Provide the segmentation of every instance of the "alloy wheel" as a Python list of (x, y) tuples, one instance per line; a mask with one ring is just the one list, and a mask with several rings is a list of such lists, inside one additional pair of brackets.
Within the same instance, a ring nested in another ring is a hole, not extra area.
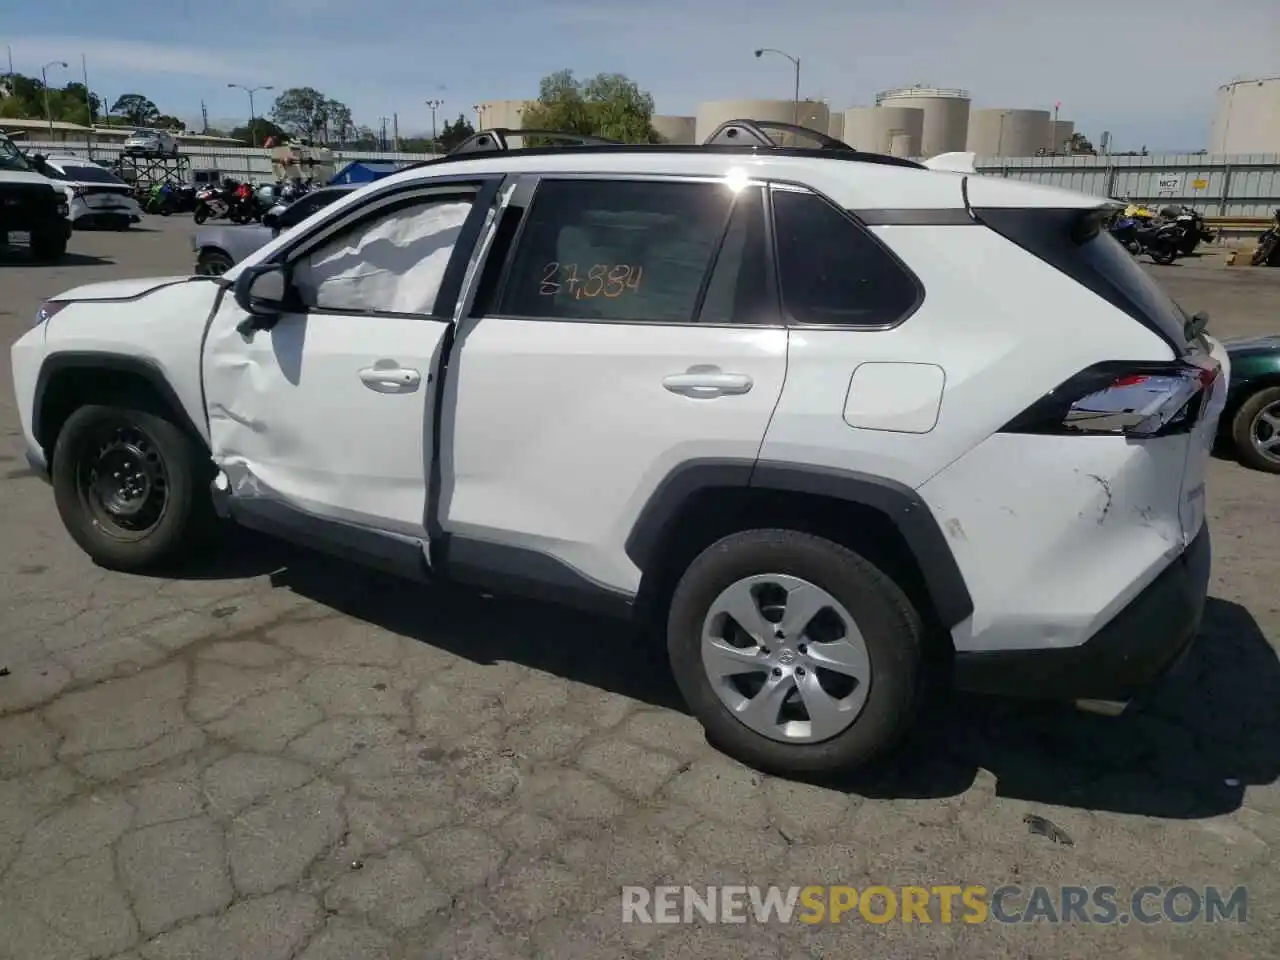
[(832, 738), (851, 726), (862, 711), (870, 691), (871, 665), (866, 643), (852, 616), (829, 592), (801, 578), (778, 574), (765, 574), (744, 578), (727, 587), (712, 603), (704, 619), (701, 643), (702, 661), (709, 680), (724, 706), (749, 729), (770, 739), (788, 743), (814, 743)]

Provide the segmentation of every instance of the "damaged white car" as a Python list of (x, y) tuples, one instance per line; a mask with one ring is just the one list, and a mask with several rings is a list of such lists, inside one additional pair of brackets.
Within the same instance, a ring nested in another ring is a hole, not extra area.
[(720, 746), (764, 770), (818, 772), (859, 765), (890, 747), (909, 726), (932, 657), (965, 689), (1065, 699), (1113, 711), (1172, 666), (1198, 632), (1211, 558), (1204, 503), (1205, 469), (1229, 376), (1224, 352), (1100, 229), (1105, 201), (1077, 193), (839, 149), (784, 148), (757, 139), (752, 146), (660, 147), (586, 146), (466, 153), (405, 170), (344, 197), (271, 241), (219, 278), (178, 277), (87, 285), (49, 300), (12, 352), (18, 407), (32, 465), (50, 477), (66, 529), (97, 563), (126, 571), (157, 567), (194, 548), (221, 517), (422, 581), (456, 581), (635, 616), (665, 638), (675, 676), (690, 706)]

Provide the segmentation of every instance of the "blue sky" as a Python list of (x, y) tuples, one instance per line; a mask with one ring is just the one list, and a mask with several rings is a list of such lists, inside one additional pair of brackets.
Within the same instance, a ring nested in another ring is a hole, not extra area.
[[(443, 115), (454, 116), (481, 100), (532, 98), (542, 75), (567, 67), (582, 77), (601, 71), (625, 73), (654, 95), (660, 113), (692, 113), (699, 100), (791, 97), (791, 66), (779, 58), (754, 59), (756, 46), (779, 47), (802, 59), (802, 95), (829, 100), (833, 110), (870, 103), (876, 89), (918, 83), (970, 89), (977, 107), (1041, 107), (1062, 101), (1061, 117), (1093, 137), (1109, 128), (1118, 148), (1199, 148), (1205, 141), (1216, 87), (1240, 74), (1280, 74), (1280, 7), (1277, 0), (966, 0), (596, 0), (499, 0), (461, 5), (393, 0), (117, 0), (100, 9), (81, 0), (14, 1), (0, 20), (0, 43), (11, 46), (16, 71), (34, 74), (51, 59), (69, 61), (70, 71), (53, 70), (49, 80), (79, 79), (81, 54), (86, 57), (91, 89), (113, 100), (123, 92), (145, 93), (166, 113), (197, 120), (202, 98), (215, 125), (246, 117), (247, 97), (227, 83), (314, 86), (351, 107), (358, 122), (376, 126), (380, 117), (398, 114), (402, 134), (427, 130), (431, 122), (425, 99), (444, 99)], [(259, 113), (273, 94), (258, 94)]]

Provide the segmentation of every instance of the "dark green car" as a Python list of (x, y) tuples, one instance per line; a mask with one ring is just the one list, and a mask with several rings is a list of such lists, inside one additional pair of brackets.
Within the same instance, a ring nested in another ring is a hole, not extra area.
[(1280, 474), (1280, 334), (1224, 342), (1231, 362), (1229, 393), (1220, 423), (1223, 437), (1244, 465), (1267, 472)]

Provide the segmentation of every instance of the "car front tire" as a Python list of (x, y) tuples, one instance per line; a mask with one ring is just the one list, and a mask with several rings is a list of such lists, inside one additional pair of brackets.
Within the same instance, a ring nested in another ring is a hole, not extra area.
[(68, 238), (64, 232), (56, 231), (36, 231), (32, 233), (30, 243), (31, 253), (36, 259), (47, 262), (56, 262), (65, 256), (68, 244)]
[(213, 467), (195, 442), (160, 410), (143, 401), (127, 401), (118, 406), (92, 405), (80, 407), (69, 417), (58, 436), (52, 459), (51, 474), (57, 508), (68, 533), (93, 561), (104, 568), (129, 572), (149, 572), (179, 561), (203, 544), (214, 526), (209, 487)]
[(1241, 463), (1256, 470), (1280, 475), (1280, 387), (1271, 387), (1259, 391), (1246, 399), (1236, 413), (1232, 421), (1232, 441)]
[(732, 534), (704, 550), (685, 571), (672, 597), (667, 626), (668, 651), (676, 682), (713, 744), (729, 755), (764, 772), (786, 775), (826, 775), (853, 771), (883, 756), (904, 737), (913, 721), (921, 685), (924, 629), (921, 618), (898, 585), (863, 557), (832, 541), (792, 530), (762, 529)]

